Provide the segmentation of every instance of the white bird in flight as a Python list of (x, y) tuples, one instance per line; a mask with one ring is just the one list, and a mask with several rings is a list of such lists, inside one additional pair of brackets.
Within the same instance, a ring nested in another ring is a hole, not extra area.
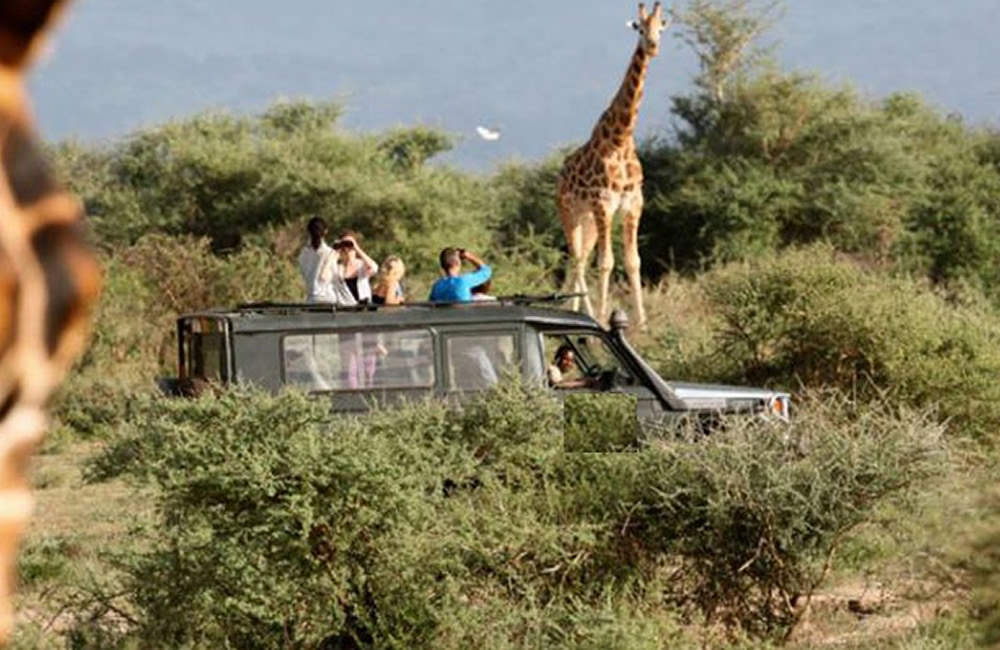
[(481, 126), (477, 126), (476, 130), (478, 134), (483, 140), (490, 141), (494, 141), (500, 139), (500, 131)]

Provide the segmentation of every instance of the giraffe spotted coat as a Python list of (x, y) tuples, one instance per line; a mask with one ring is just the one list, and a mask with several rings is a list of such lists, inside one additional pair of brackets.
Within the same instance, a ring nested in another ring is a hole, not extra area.
[(41, 45), (42, 35), (61, 9), (61, 0), (7, 0), (0, 4), (0, 644), (8, 639), (13, 619), (11, 605), (17, 548), (29, 518), (33, 503), (27, 476), (27, 463), (45, 428), (47, 402), (84, 346), (90, 306), (99, 292), (99, 268), (84, 239), (81, 205), (58, 186), (33, 135), (34, 130), (24, 84), (24, 72)]
[[(668, 24), (658, 1), (650, 13), (639, 3), (639, 20), (631, 23), (639, 34), (639, 41), (619, 90), (596, 124), (588, 141), (567, 157), (561, 170), (557, 187), (557, 208), (566, 238), (571, 261), (566, 290), (584, 294), (583, 302), (587, 313), (594, 315), (585, 278), (587, 265), (594, 248), (598, 248), (598, 264), (600, 275), (598, 312), (600, 320), (607, 321), (609, 308), (608, 298), (610, 277), (614, 264), (611, 233), (615, 214), (622, 214), (624, 263), (639, 327), (645, 327), (646, 319), (642, 296), (638, 247), (638, 229), (643, 207), (642, 183), (643, 175), (633, 136), (649, 63), (658, 53), (661, 34)], [(574, 300), (574, 309), (579, 309), (579, 300)]]

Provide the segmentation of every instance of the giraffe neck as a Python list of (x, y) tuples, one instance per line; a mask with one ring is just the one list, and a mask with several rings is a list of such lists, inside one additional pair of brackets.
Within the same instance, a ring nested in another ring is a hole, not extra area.
[(642, 99), (645, 77), (650, 58), (640, 45), (635, 50), (621, 85), (610, 105), (604, 112), (594, 129), (591, 139), (592, 142), (605, 142), (610, 140), (618, 148), (631, 140), (636, 125), (639, 107)]

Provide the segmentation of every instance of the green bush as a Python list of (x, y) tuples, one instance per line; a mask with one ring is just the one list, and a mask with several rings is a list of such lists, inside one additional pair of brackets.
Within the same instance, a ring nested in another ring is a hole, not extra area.
[(675, 98), (671, 112), (679, 120), (676, 138), (653, 138), (642, 147), (647, 197), (643, 259), (659, 259), (662, 264), (645, 270), (654, 277), (669, 269), (696, 270), (709, 263), (730, 261), (770, 253), (788, 246), (825, 242), (875, 263), (916, 271), (936, 281), (966, 279), (994, 296), (1000, 271), (996, 261), (1000, 232), (997, 219), (1000, 174), (995, 163), (995, 135), (935, 112), (914, 95), (893, 95), (878, 103), (865, 100), (850, 88), (829, 88), (810, 75), (783, 73), (769, 66), (733, 81), (722, 99), (705, 90)]
[(640, 427), (637, 415), (637, 402), (634, 396), (625, 394), (584, 394), (567, 394), (564, 399), (564, 427), (565, 449), (572, 452), (605, 451), (623, 451), (637, 446), (640, 439)]
[(33, 585), (49, 581), (56, 581), (64, 577), (73, 554), (72, 543), (66, 539), (54, 537), (44, 537), (25, 547), (18, 558), (18, 581), (21, 586), (29, 588)]
[(717, 379), (742, 383), (778, 385), (790, 388), (832, 386), (864, 398), (873, 398), (937, 409), (959, 434), (990, 440), (1000, 429), (1000, 385), (994, 380), (1000, 371), (1000, 328), (993, 312), (979, 305), (954, 305), (919, 283), (869, 272), (839, 257), (831, 248), (820, 246), (721, 268), (707, 276), (702, 286), (710, 306), (714, 343), (685, 358), (673, 357), (673, 367), (664, 368), (667, 375), (680, 376), (710, 368)]
[(825, 393), (799, 406), (795, 423), (788, 431), (757, 419), (703, 439), (664, 443), (652, 454), (642, 455), (644, 467), (626, 531), (650, 552), (659, 552), (673, 561), (673, 580), (667, 589), (678, 604), (692, 606), (709, 621), (720, 621), (743, 628), (756, 636), (787, 635), (796, 624), (809, 599), (826, 578), (841, 543), (861, 525), (871, 520), (874, 504), (914, 495), (928, 479), (945, 471), (947, 466), (941, 428), (925, 415), (881, 407), (861, 407), (835, 393)]
[(95, 372), (73, 375), (62, 386), (53, 403), (53, 414), (60, 424), (69, 430), (75, 439), (104, 439), (112, 436), (118, 426), (125, 422), (133, 405), (145, 395), (154, 391), (154, 384), (150, 381), (147, 386), (128, 378), (110, 377)]
[[(331, 417), (323, 405), (292, 394), (277, 398), (256, 397), (248, 409), (247, 395), (229, 394), (216, 400), (173, 402), (155, 400), (137, 417), (127, 444), (114, 445), (96, 469), (103, 474), (128, 470), (153, 480), (163, 491), (163, 523), (154, 552), (139, 559), (133, 567), (137, 604), (146, 614), (141, 635), (150, 642), (191, 643), (222, 642), (240, 647), (274, 647), (282, 638), (313, 647), (329, 637), (404, 646), (428, 644), (439, 617), (457, 605), (454, 582), (464, 574), (460, 549), (442, 552), (447, 530), (435, 512), (450, 495), (471, 490), (478, 483), (509, 485), (533, 482), (533, 458), (547, 448), (530, 427), (546, 409), (512, 411), (487, 402), (457, 422), (438, 406), (373, 421), (369, 432), (357, 421)], [(511, 445), (500, 447), (482, 436), (481, 421), (488, 417)], [(503, 462), (512, 454), (524, 463)], [(547, 446), (558, 450), (561, 439)]]
[(557, 214), (555, 198), (558, 174), (567, 151), (554, 154), (538, 164), (507, 164), (499, 168), (490, 181), (496, 195), (496, 214), (491, 225), (495, 233), (495, 251), (515, 251), (521, 263), (511, 267), (521, 274), (526, 262), (547, 272), (548, 289), (561, 288), (566, 265), (564, 233)]
[[(124, 636), (141, 645), (240, 647), (455, 647), (479, 646), (630, 647), (684, 646), (677, 617), (696, 611), (756, 635), (772, 636), (794, 624), (797, 610), (789, 604), (814, 590), (836, 546), (885, 499), (913, 490), (928, 474), (939, 447), (938, 430), (917, 414), (867, 410), (854, 422), (842, 413), (848, 403), (808, 404), (793, 431), (750, 419), (704, 440), (657, 440), (638, 453), (564, 453), (559, 406), (547, 396), (513, 384), (457, 412), (432, 403), (358, 419), (331, 414), (323, 403), (292, 393), (274, 397), (237, 391), (195, 400), (150, 399), (135, 407), (116, 439), (91, 464), (91, 481), (122, 475), (157, 489), (159, 521), (121, 559), (137, 617)], [(97, 630), (121, 636), (120, 620)]]

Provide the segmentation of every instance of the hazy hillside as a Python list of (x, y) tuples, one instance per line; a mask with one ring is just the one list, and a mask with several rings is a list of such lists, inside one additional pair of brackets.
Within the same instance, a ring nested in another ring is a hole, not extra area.
[[(78, 135), (87, 139), (111, 135), (215, 105), (241, 110), (260, 109), (276, 97), (344, 98), (350, 109), (345, 123), (366, 130), (398, 124), (426, 123), (469, 136), (452, 156), (456, 162), (479, 169), (507, 157), (537, 158), (559, 145), (582, 139), (616, 87), (635, 40), (623, 24), (636, 11), (634, 2), (541, 3), (522, 0), (496, 3), (437, 0), (415, 4), (348, 3), (343, 1), (297, 0), (279, 4), (258, 0), (224, 3), (201, 0), (79, 0), (63, 28), (53, 56), (33, 80), (42, 124), (50, 138)], [(991, 119), (1000, 88), (985, 67), (1000, 56), (1000, 46), (993, 35), (1000, 21), (1000, 6), (993, 0), (957, 0), (946, 4), (928, 0), (854, 0), (833, 4), (811, 0), (795, 0), (775, 31), (784, 65), (817, 70), (834, 79), (851, 80), (867, 91), (880, 94), (897, 89), (915, 89), (943, 108), (957, 110), (975, 120)], [(693, 64), (680, 42), (672, 41), (652, 67), (641, 129), (665, 125), (668, 96), (687, 87)], [(479, 123), (502, 126), (505, 135), (495, 144), (476, 140), (472, 129)]]

